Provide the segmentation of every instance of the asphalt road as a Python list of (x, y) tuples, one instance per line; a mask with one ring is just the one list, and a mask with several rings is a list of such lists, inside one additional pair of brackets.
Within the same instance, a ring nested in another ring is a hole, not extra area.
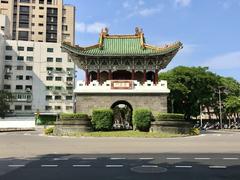
[(158, 139), (130, 138), (81, 138), (51, 137), (43, 136), (37, 132), (5, 133), (0, 133), (0, 180), (55, 180), (81, 179), (85, 180), (102, 179), (131, 180), (135, 179), (142, 180), (170, 179), (217, 180), (236, 180), (240, 179), (240, 145), (239, 140), (240, 136), (239, 132), (217, 132), (219, 131), (206, 134), (200, 136), (192, 137)]

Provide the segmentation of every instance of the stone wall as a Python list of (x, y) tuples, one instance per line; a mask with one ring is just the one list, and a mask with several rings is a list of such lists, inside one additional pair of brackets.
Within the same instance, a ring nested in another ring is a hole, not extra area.
[(154, 114), (158, 112), (167, 112), (167, 98), (168, 94), (167, 93), (141, 94), (115, 94), (103, 93), (99, 94), (95, 93), (96, 94), (76, 94), (76, 112), (80, 112), (85, 113), (91, 115), (93, 109), (106, 108), (111, 108), (111, 107), (115, 102), (120, 101), (125, 101), (129, 103), (132, 106), (133, 110), (134, 110), (138, 108), (147, 108), (151, 110)]

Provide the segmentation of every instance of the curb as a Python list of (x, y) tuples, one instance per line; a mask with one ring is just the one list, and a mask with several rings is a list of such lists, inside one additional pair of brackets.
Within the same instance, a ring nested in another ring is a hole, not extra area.
[(35, 131), (35, 128), (0, 128), (0, 132), (8, 132), (21, 131)]

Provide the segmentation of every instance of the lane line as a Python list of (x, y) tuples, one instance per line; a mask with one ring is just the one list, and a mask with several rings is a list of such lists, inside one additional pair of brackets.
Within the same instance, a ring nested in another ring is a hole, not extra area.
[(152, 160), (155, 159), (151, 157), (149, 158), (148, 158), (143, 157), (138, 159), (143, 160)]
[(115, 157), (117, 158), (110, 158), (110, 160), (123, 160), (127, 158), (121, 158)]
[(107, 168), (118, 168), (123, 167), (123, 165), (106, 165)]
[(183, 166), (177, 165), (174, 167), (179, 168), (192, 168), (192, 166)]
[(82, 160), (96, 160), (98, 158), (82, 158)]
[(178, 160), (183, 158), (175, 157), (172, 158), (169, 157), (165, 159), (170, 160)]
[(41, 167), (58, 167), (58, 165), (53, 165), (43, 164), (45, 165), (41, 165)]
[(157, 168), (159, 166), (155, 165), (143, 165), (140, 167), (147, 168)]
[(25, 167), (25, 165), (19, 165), (21, 164), (17, 165), (18, 164), (14, 165), (8, 165), (8, 167)]
[(197, 157), (193, 159), (197, 160), (210, 160), (212, 158), (207, 158), (206, 158)]
[(223, 160), (238, 160), (240, 158), (223, 158)]
[(91, 165), (84, 165), (83, 165), (76, 164), (71, 166), (75, 167), (91, 167)]
[(68, 158), (55, 158), (52, 160), (57, 161), (66, 161), (70, 159)]
[(226, 166), (209, 166), (209, 168), (214, 169), (226, 169), (228, 167)]

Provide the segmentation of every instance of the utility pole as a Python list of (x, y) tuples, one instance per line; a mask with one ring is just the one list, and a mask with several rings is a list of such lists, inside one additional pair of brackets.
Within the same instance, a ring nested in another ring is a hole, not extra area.
[(219, 86), (219, 93), (218, 91), (219, 97), (219, 103), (220, 117), (220, 129), (222, 129), (222, 111), (221, 98), (221, 90)]
[(200, 103), (200, 126), (201, 128), (203, 124), (202, 121), (202, 107)]

